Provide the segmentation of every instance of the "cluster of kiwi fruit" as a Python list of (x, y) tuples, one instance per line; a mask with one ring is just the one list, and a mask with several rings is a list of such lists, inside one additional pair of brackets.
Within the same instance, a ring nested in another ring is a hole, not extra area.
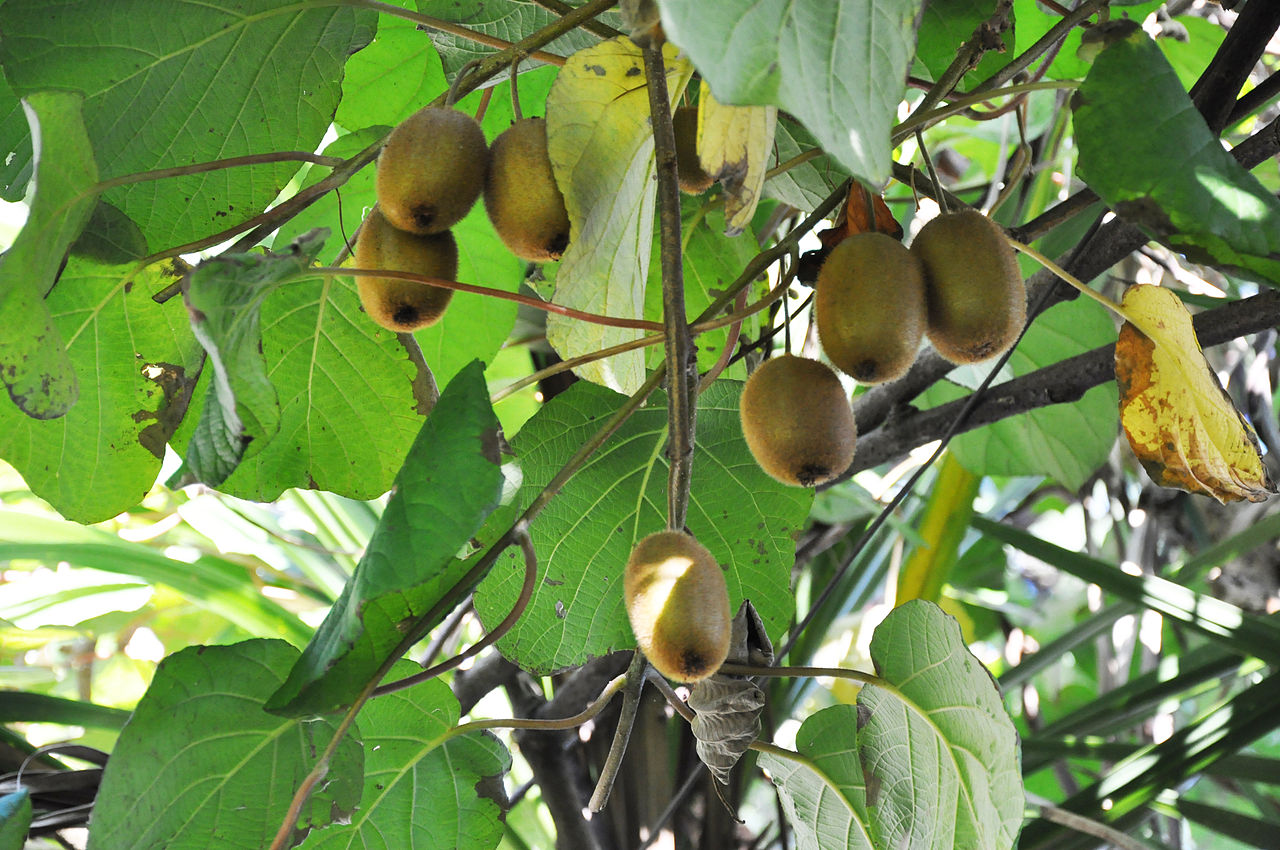
[(689, 683), (700, 681), (715, 673), (728, 656), (731, 631), (731, 614), (726, 582), (722, 570), (712, 554), (692, 536), (682, 531), (661, 531), (643, 538), (633, 550), (625, 568), (624, 583), (625, 608), (639, 648), (659, 673), (672, 680)]
[[(355, 262), (359, 268), (398, 271), (449, 280), (457, 278), (458, 248), (450, 229), (467, 214), (483, 192), (486, 211), (498, 235), (510, 250), (525, 261), (542, 262), (559, 259), (569, 242), (569, 222), (564, 200), (554, 178), (548, 153), (545, 122), (537, 118), (518, 119), (489, 146), (476, 119), (452, 107), (427, 107), (408, 117), (390, 133), (378, 159), (375, 185), (377, 204), (362, 223), (355, 246)], [(432, 325), (442, 317), (452, 297), (452, 290), (396, 278), (358, 276), (357, 283), (362, 306), (379, 325), (396, 332), (409, 332)]]
[[(956, 364), (977, 363), (1000, 355), (1016, 342), (1026, 317), (1026, 291), (1016, 260), (999, 226), (974, 209), (939, 215), (922, 228), (909, 249), (889, 235), (874, 231), (850, 235), (833, 248), (818, 273), (814, 306), (818, 336), (824, 353), (836, 367), (864, 385), (898, 379), (912, 366), (924, 336), (941, 355)], [(797, 486), (816, 486), (837, 476), (852, 463), (856, 428), (847, 398), (834, 372), (819, 362), (786, 355), (767, 362), (750, 377), (741, 396), (740, 411), (744, 437), (758, 464), (778, 481)]]

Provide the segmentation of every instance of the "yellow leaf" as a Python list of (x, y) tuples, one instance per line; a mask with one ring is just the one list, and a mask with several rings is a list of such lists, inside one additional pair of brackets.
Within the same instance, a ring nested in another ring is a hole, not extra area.
[(1216, 379), (1197, 340), (1190, 316), (1175, 293), (1158, 286), (1144, 285), (1129, 288), (1122, 302), (1126, 319), (1116, 344), (1116, 375), (1120, 390), (1121, 422), (1135, 454), (1157, 484), (1213, 496), (1221, 502), (1239, 500), (1264, 501), (1275, 489), (1261, 458), (1257, 438)]
[[(655, 204), (654, 151), (646, 78), (641, 50), (627, 38), (619, 36), (568, 56), (547, 98), (548, 150), (556, 180), (564, 195), (571, 226), (570, 242), (556, 271), (554, 301), (568, 307), (622, 318), (641, 319), (652, 247)], [(596, 325), (550, 313), (547, 323), (547, 337), (562, 358), (568, 359), (637, 338), (640, 331)], [(644, 381), (644, 353), (635, 351), (578, 367), (578, 376), (628, 394), (635, 391)], [(664, 50), (669, 98), (681, 95), (692, 74), (692, 66), (669, 44)]]
[(751, 220), (759, 201), (776, 128), (777, 108), (770, 106), (726, 106), (715, 100), (704, 81), (700, 87), (697, 149), (703, 170), (721, 183), (725, 192), (726, 234), (732, 236), (740, 235)]

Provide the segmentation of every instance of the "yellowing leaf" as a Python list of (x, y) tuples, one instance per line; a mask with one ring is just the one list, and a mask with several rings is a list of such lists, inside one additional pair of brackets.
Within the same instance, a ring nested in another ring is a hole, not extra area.
[(705, 80), (700, 87), (697, 148), (703, 170), (721, 182), (725, 192), (727, 235), (734, 236), (741, 234), (751, 220), (760, 198), (776, 128), (777, 108), (772, 106), (726, 106), (715, 100)]
[[(640, 49), (625, 36), (606, 41), (571, 55), (558, 75), (547, 100), (548, 149), (556, 179), (564, 194), (571, 225), (571, 237), (556, 274), (555, 302), (581, 310), (626, 318), (642, 319), (645, 289), (653, 239), (655, 161), (644, 65)], [(639, 337), (637, 330), (606, 327), (550, 314), (547, 325), (548, 340), (565, 360)], [(580, 367), (576, 372), (583, 378), (628, 394), (637, 390), (644, 378), (644, 354), (637, 350)], [(669, 95), (673, 100), (683, 92), (693, 68), (669, 46), (663, 49)]]
[(1188, 313), (1175, 294), (1159, 286), (1132, 286), (1126, 293), (1122, 305), (1126, 320), (1116, 344), (1116, 375), (1120, 390), (1121, 422), (1135, 454), (1157, 484), (1213, 496), (1221, 502), (1238, 500), (1263, 501), (1275, 489), (1261, 458), (1256, 436), (1220, 385), (1204, 357)]

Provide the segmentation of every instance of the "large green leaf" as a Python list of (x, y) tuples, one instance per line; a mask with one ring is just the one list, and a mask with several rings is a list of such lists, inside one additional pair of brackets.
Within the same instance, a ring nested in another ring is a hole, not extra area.
[(44, 298), (57, 280), (65, 254), (82, 231), (97, 201), (91, 190), (99, 174), (81, 116), (82, 97), (72, 92), (37, 92), (24, 98), (36, 151), (36, 191), (26, 223), (11, 247), (0, 258), (0, 325), (10, 331), (0, 337), (0, 375), (14, 404), (27, 416), (43, 420), (64, 416), (78, 398), (79, 386), (76, 371)]
[(1189, 98), (1159, 47), (1140, 29), (1108, 46), (1095, 60), (1092, 70), (1072, 100), (1081, 176), (1111, 207), (1158, 239), (1198, 262), (1224, 264), (1256, 272), (1274, 283), (1280, 283), (1280, 201), (1225, 151)]
[[(828, 155), (824, 154), (794, 167), (766, 181), (763, 193), (802, 210), (813, 210), (849, 177), (849, 172)], [(801, 125), (784, 115), (779, 115), (775, 133), (773, 158), (770, 163), (771, 169), (819, 146), (811, 134)]]
[[(365, 750), (365, 782), (359, 810), (349, 822), (312, 833), (300, 846), (301, 850), (329, 850), (380, 847), (420, 850), (487, 850), (496, 846), (503, 833), (502, 809), (491, 796), (493, 788), (501, 794), (501, 777), (510, 767), (510, 756), (498, 739), (488, 732), (456, 736), (450, 733), (460, 718), (460, 706), (447, 685), (437, 679), (375, 699), (362, 710), (359, 719), (362, 744)], [(410, 662), (399, 662), (390, 677), (400, 679), (421, 669)]]
[(32, 420), (10, 405), (0, 405), (0, 455), (20, 472), (31, 490), (68, 518), (85, 523), (103, 521), (137, 504), (155, 482), (168, 441), (187, 408), (203, 354), (191, 331), (187, 313), (178, 300), (158, 306), (150, 297), (174, 279), (171, 268), (155, 266), (135, 272), (123, 267), (109, 267), (72, 257), (46, 302), (77, 372), (94, 378), (84, 386), (82, 397), (64, 418), (46, 421)]
[(489, 402), (480, 362), (469, 365), (448, 385), (416, 439), (396, 480), (396, 487), (358, 567), (286, 682), (270, 701), (271, 708), (296, 715), (332, 711), (350, 702), (406, 636), (403, 629), (428, 612), (466, 571), (466, 564), (455, 559), (499, 501), (502, 480), (498, 447), (498, 425)]
[[(665, 527), (668, 461), (665, 456), (667, 413), (660, 395), (655, 395), (591, 458), (532, 523), (531, 532), (538, 558), (538, 576), (530, 603), (515, 628), (498, 643), (501, 651), (527, 669), (548, 673), (634, 644), (623, 603), (622, 571), (631, 550), (642, 537)], [(758, 469), (742, 437), (738, 411), (741, 383), (721, 379), (699, 397), (693, 475), (687, 527), (727, 569), (725, 575), (733, 610), (747, 597), (754, 603), (770, 635), (776, 639), (793, 612), (789, 575), (794, 558), (794, 536), (804, 524), (813, 491), (783, 486)], [(522, 509), (622, 403), (620, 395), (581, 381), (551, 401), (523, 427), (513, 442), (525, 477), (517, 502)], [(523, 560), (512, 552), (500, 559), (476, 593), (476, 611), (490, 628), (507, 615), (519, 594), (525, 573)]]
[[(372, 38), (375, 14), (347, 7), (301, 4), (287, 0), (112, 0), (12, 0), (0, 7), (0, 61), (18, 96), (44, 89), (76, 90), (85, 96), (85, 124), (104, 178), (231, 157), (285, 150), (314, 151), (330, 124), (340, 97), (343, 66), (348, 56)], [(277, 162), (118, 187), (104, 196), (140, 226), (153, 250), (188, 243), (254, 216), (276, 197), (297, 170), (297, 162)]]
[(739, 105), (775, 105), (799, 119), (827, 152), (855, 175), (876, 185), (888, 179), (891, 163), (890, 131), (906, 85), (906, 75), (915, 51), (915, 25), (923, 0), (766, 0), (750, 4), (708, 3), (697, 0), (660, 0), (665, 34), (690, 56), (720, 102)]
[[(279, 401), (279, 426), (274, 438), (245, 458), (218, 489), (230, 494), (260, 501), (271, 501), (289, 486), (325, 489), (353, 498), (373, 498), (388, 490), (431, 400), (430, 382), (408, 356), (396, 335), (377, 327), (362, 313), (352, 279), (339, 276), (302, 275), (272, 284), (270, 295), (261, 301), (261, 344), (269, 381)], [(207, 404), (213, 388), (207, 369), (196, 392), (196, 404)], [(235, 269), (227, 263), (214, 269)], [(222, 281), (230, 286), (235, 277)]]
[[(262, 702), (280, 683), (298, 651), (282, 641), (255, 640), (230, 646), (192, 646), (165, 659), (118, 741), (105, 771), (94, 809), (88, 845), (95, 850), (184, 849), (268, 846), (286, 815), (291, 798), (334, 733), (335, 722), (313, 718), (298, 721), (265, 713)], [(330, 761), (325, 781), (313, 790), (299, 821), (299, 828), (319, 827), (351, 813), (359, 801), (363, 756), (358, 742), (347, 737)]]
[[(413, 21), (383, 13), (378, 19), (377, 33), (373, 42), (350, 58), (346, 65), (342, 88), (342, 99), (336, 111), (335, 122), (351, 131), (377, 124), (394, 125), (444, 92), (448, 87), (439, 58), (430, 41)], [(412, 8), (414, 0), (395, 0), (392, 4)]]
[[(655, 160), (648, 96), (640, 49), (627, 38), (616, 38), (576, 54), (558, 76), (547, 101), (548, 150), (558, 183), (563, 191), (571, 225), (571, 240), (556, 273), (555, 301), (567, 307), (634, 320), (642, 316), (653, 237)], [(547, 319), (547, 338), (564, 360), (637, 338), (640, 331), (610, 327), (552, 314)], [(578, 367), (578, 376), (626, 393), (634, 392), (644, 380), (644, 353), (633, 351)], [(670, 47), (663, 50), (670, 98), (678, 98), (691, 76), (692, 67)]]
[[(1075, 491), (1105, 462), (1118, 433), (1115, 385), (1109, 383), (1090, 389), (1076, 402), (1047, 406), (954, 437), (949, 447), (964, 467), (978, 475), (1047, 475)], [(1055, 306), (1037, 318), (1010, 357), (1009, 368), (1016, 377), (1114, 341), (1115, 331), (1107, 312), (1090, 300), (1080, 299)], [(943, 403), (965, 395), (955, 385), (935, 384), (923, 396), (932, 403)], [(955, 376), (975, 388), (981, 377), (974, 369)], [(993, 395), (1000, 393), (998, 380), (987, 392)]]
[[(995, 0), (926, 0), (918, 29), (916, 62), (925, 69), (928, 80), (937, 80), (956, 58), (960, 46), (974, 37), (976, 28), (991, 18), (998, 4)], [(987, 77), (1011, 59), (1014, 42), (1013, 15), (1008, 18), (1009, 28), (1000, 34), (1001, 48), (989, 50), (975, 67), (968, 70), (964, 78), (964, 88)]]
[(914, 848), (1006, 850), (1012, 846), (1022, 820), (1023, 796), (1016, 731), (990, 675), (967, 649), (958, 624), (934, 604), (917, 600), (896, 608), (875, 631), (870, 651), (878, 673), (889, 686), (864, 686), (859, 693), (857, 706), (836, 706), (808, 718), (797, 735), (797, 747), (805, 765), (769, 752), (761, 755), (760, 765), (772, 774), (802, 848)]

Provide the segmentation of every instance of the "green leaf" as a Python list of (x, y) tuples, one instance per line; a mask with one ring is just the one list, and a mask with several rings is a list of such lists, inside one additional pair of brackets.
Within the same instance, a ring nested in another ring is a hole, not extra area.
[[(361, 311), (353, 280), (339, 276), (303, 276), (275, 289), (261, 305), (261, 348), (270, 383), (279, 399), (279, 427), (275, 437), (246, 457), (219, 488), (222, 492), (259, 501), (273, 500), (288, 487), (324, 489), (355, 499), (375, 498), (388, 490), (435, 394), (430, 375), (415, 365), (397, 336), (376, 326)], [(204, 375), (195, 395), (198, 403), (208, 403), (212, 381)]]
[[(429, 41), (414, 22), (388, 14), (378, 16), (376, 38), (347, 61), (342, 86), (342, 97), (333, 120), (351, 131), (377, 124), (394, 125), (424, 106), (448, 88), (439, 57)], [(414, 0), (393, 0), (392, 4), (416, 11)]]
[[(526, 613), (498, 644), (505, 655), (529, 670), (545, 673), (582, 663), (590, 658), (635, 645), (623, 604), (622, 571), (632, 548), (643, 536), (665, 527), (668, 462), (665, 456), (667, 413), (661, 396), (656, 393), (567, 484), (530, 527), (538, 558), (538, 577)], [(781, 485), (759, 470), (742, 438), (738, 410), (741, 383), (721, 379), (699, 397), (688, 529), (726, 568), (732, 611), (747, 597), (754, 603), (771, 637), (775, 640), (794, 612), (788, 571), (794, 560), (794, 536), (804, 525), (813, 491)], [(516, 504), (522, 510), (623, 401), (619, 394), (581, 381), (546, 404), (512, 441), (525, 476)], [(508, 614), (520, 592), (525, 571), (523, 559), (511, 551), (501, 558), (476, 592), (475, 608), (489, 628)]]
[[(802, 210), (813, 210), (850, 176), (848, 171), (829, 156), (824, 154), (815, 159), (796, 166), (768, 180), (764, 187), (764, 194)], [(817, 147), (818, 143), (803, 126), (780, 114), (775, 131), (774, 157), (770, 164), (771, 168)]]
[(23, 850), (33, 817), (33, 807), (28, 793), (24, 788), (15, 792), (0, 797), (0, 850)]
[(106, 530), (38, 515), (9, 510), (0, 512), (0, 562), (18, 559), (58, 562), (140, 578), (151, 584), (167, 585), (198, 607), (225, 619), (255, 636), (281, 637), (301, 646), (310, 637), (312, 630), (277, 602), (264, 596), (243, 564), (206, 554), (193, 561), (179, 560), (142, 544), (127, 541)]
[[(547, 101), (548, 149), (556, 178), (563, 191), (571, 225), (571, 238), (556, 273), (555, 302), (567, 307), (633, 320), (642, 317), (653, 235), (655, 162), (648, 96), (640, 48), (626, 38), (616, 38), (574, 55), (557, 77)], [(547, 337), (563, 360), (638, 338), (641, 331), (608, 327), (550, 313), (547, 320)], [(588, 380), (629, 394), (638, 389), (644, 378), (644, 353), (634, 351), (580, 366), (575, 373)], [(678, 99), (693, 69), (671, 46), (664, 49), (669, 96)]]
[(248, 449), (259, 450), (273, 438), (280, 427), (281, 407), (267, 372), (259, 320), (263, 302), (277, 288), (304, 273), (327, 238), (327, 231), (318, 231), (297, 240), (286, 254), (224, 254), (204, 261), (184, 280), (184, 298), (195, 335), (207, 353), (206, 368), (213, 371), (213, 384), (206, 396), (199, 420), (188, 446), (183, 466), (170, 480), (170, 488), (201, 482), (216, 488), (237, 468)]
[[(468, 29), (511, 42), (519, 41), (557, 20), (561, 17), (533, 3), (516, 0), (417, 0), (418, 11), (426, 15), (464, 26)], [(440, 55), (446, 75), (451, 78), (468, 62), (491, 55), (497, 49), (481, 45), (472, 40), (434, 30), (428, 30), (431, 39)], [(541, 49), (564, 57), (598, 43), (599, 38), (580, 29), (575, 29), (551, 42)], [(617, 28), (621, 26), (616, 13), (607, 13), (599, 19)], [(530, 61), (521, 64), (522, 71), (530, 66)]]
[(851, 705), (835, 705), (807, 717), (797, 734), (796, 745), (803, 761), (768, 753), (760, 754), (759, 763), (776, 785), (788, 822), (795, 832), (798, 850), (835, 850), (839, 848), (877, 849), (867, 829), (866, 783), (852, 738), (858, 725), (858, 709)]
[(1072, 99), (1081, 176), (1115, 211), (1193, 261), (1239, 267), (1280, 283), (1280, 202), (1221, 146), (1193, 104), (1158, 46), (1140, 30), (1108, 46), (1094, 61), (1093, 69)]
[(475, 362), (460, 372), (444, 391), (409, 452), (396, 481), (395, 490), (355, 572), (288, 679), (270, 701), (269, 708), (294, 715), (329, 712), (349, 704), (406, 636), (403, 629), (425, 615), (465, 573), (469, 565), (455, 559), (499, 501), (502, 479), (498, 449), (498, 425), (489, 402), (481, 364)]
[(72, 256), (46, 302), (77, 373), (93, 377), (83, 397), (63, 418), (46, 421), (32, 420), (10, 405), (0, 406), (0, 455), (20, 472), (29, 488), (69, 519), (87, 523), (103, 521), (137, 504), (156, 481), (167, 442), (186, 411), (203, 357), (182, 304), (175, 299), (161, 306), (150, 297), (174, 279), (171, 267), (153, 266), (139, 271), (98, 265)]
[(971, 848), (975, 850), (1008, 850), (1017, 836), (1024, 805), (1017, 734), (990, 675), (967, 649), (957, 622), (932, 603), (916, 600), (898, 607), (876, 628), (871, 644), (872, 659), (886, 684), (863, 686), (856, 706), (836, 706), (809, 717), (797, 735), (797, 749), (810, 765), (803, 770), (776, 754), (762, 753), (760, 765), (770, 772), (788, 810), (789, 818), (806, 848), (865, 847)]
[[(83, 92), (85, 124), (103, 177), (116, 177), (149, 170), (282, 150), (315, 151), (330, 124), (340, 98), (343, 67), (349, 55), (371, 40), (376, 15), (368, 11), (279, 0), (209, 0), (118, 0), (104, 5), (98, 0), (16, 0), (0, 6), (0, 62), (20, 97), (45, 88)], [(185, 244), (251, 218), (273, 201), (299, 168), (296, 161), (267, 163), (118, 187), (104, 197), (138, 225), (154, 251)]]
[[(452, 730), (461, 716), (458, 703), (446, 684), (437, 678), (375, 699), (360, 711), (359, 721), (365, 756), (365, 782), (359, 810), (350, 822), (314, 832), (300, 846), (300, 850), (328, 850), (377, 847), (413, 848), (417, 850), (487, 850), (496, 846), (503, 833), (502, 809), (491, 796), (495, 790), (501, 795), (501, 777), (510, 767), (510, 754), (490, 732), (454, 736)], [(399, 662), (390, 677), (397, 680), (421, 669), (414, 663)]]
[(736, 4), (710, 4), (696, 0), (663, 0), (661, 8), (665, 34), (690, 56), (699, 72), (709, 81), (717, 101), (737, 105), (776, 105), (801, 121), (825, 150), (854, 175), (876, 185), (888, 179), (891, 163), (890, 129), (896, 121), (896, 110), (905, 90), (907, 73), (915, 50), (915, 25), (923, 0), (866, 0), (857, 4), (824, 0), (764, 0), (746, 7)]
[(71, 247), (72, 253), (108, 265), (120, 265), (144, 258), (149, 252), (145, 237), (135, 223), (116, 207), (100, 200), (95, 206), (91, 216), (83, 231)]
[[(756, 241), (749, 228), (738, 237), (724, 236), (725, 222), (723, 211), (717, 210), (685, 217), (683, 232), (684, 294), (687, 319), (696, 317), (727, 289), (757, 252)], [(644, 317), (661, 323), (663, 314), (661, 270), (658, 260), (660, 247), (655, 238), (645, 294)], [(698, 366), (701, 372), (710, 369), (720, 357), (729, 338), (729, 328), (722, 328), (699, 335), (696, 340)], [(742, 323), (741, 332), (742, 338), (753, 339), (759, 328), (759, 316), (751, 316)], [(662, 362), (664, 354), (661, 344), (647, 348), (646, 365), (652, 369)], [(731, 371), (725, 377), (746, 378), (745, 369), (739, 365), (737, 374)], [(747, 290), (751, 295), (763, 291), (758, 287)]]
[[(1078, 489), (1105, 462), (1119, 432), (1115, 385), (1109, 383), (1091, 389), (1078, 401), (1044, 407), (959, 435), (950, 442), (950, 449), (965, 468), (978, 475), (1048, 475), (1072, 490)], [(1115, 340), (1115, 330), (1107, 311), (1085, 298), (1055, 306), (1037, 318), (1011, 355), (1008, 365), (1013, 376), (1024, 375)], [(935, 405), (965, 395), (953, 385), (939, 383), (930, 388), (923, 397)], [(975, 388), (982, 376), (975, 371), (970, 373)], [(999, 379), (989, 388), (991, 393), (999, 392)]]
[[(314, 718), (292, 720), (265, 713), (261, 703), (279, 685), (298, 650), (280, 641), (254, 640), (234, 645), (189, 647), (165, 659), (114, 748), (95, 803), (88, 847), (98, 849), (268, 847), (285, 816), (293, 795), (334, 733), (335, 721)], [(363, 757), (358, 742), (347, 737), (331, 759), (325, 781), (314, 788), (298, 824), (302, 830), (351, 814), (359, 800)]]
[(21, 103), (4, 75), (0, 73), (0, 149), (10, 153), (0, 163), (0, 198), (11, 203), (23, 200), (34, 170), (32, 139), (26, 115)]
[(957, 622), (933, 604), (915, 600), (896, 608), (875, 631), (870, 648), (879, 675), (897, 686), (896, 694), (879, 687), (863, 688), (858, 697), (859, 708), (865, 710), (858, 732), (858, 747), (869, 787), (869, 805), (873, 831), (879, 847), (921, 846), (1003, 849), (1011, 847), (1021, 824), (1024, 805), (1017, 734), (992, 677), (967, 648)]
[[(961, 46), (973, 37), (978, 26), (989, 20), (997, 8), (996, 0), (926, 0), (918, 29), (916, 61), (927, 71), (926, 78), (937, 81), (955, 59)], [(965, 73), (962, 88), (966, 89), (998, 70), (1011, 59), (1015, 41), (1012, 14), (1007, 29), (1001, 34), (1002, 49), (986, 51), (978, 65)]]
[(0, 336), (0, 374), (14, 403), (24, 414), (40, 421), (64, 416), (79, 397), (77, 373), (44, 297), (57, 281), (65, 253), (82, 231), (97, 201), (91, 190), (99, 176), (81, 116), (82, 97), (72, 92), (37, 92), (23, 99), (36, 149), (36, 191), (26, 223), (11, 247), (0, 258), (0, 326), (25, 330)]

